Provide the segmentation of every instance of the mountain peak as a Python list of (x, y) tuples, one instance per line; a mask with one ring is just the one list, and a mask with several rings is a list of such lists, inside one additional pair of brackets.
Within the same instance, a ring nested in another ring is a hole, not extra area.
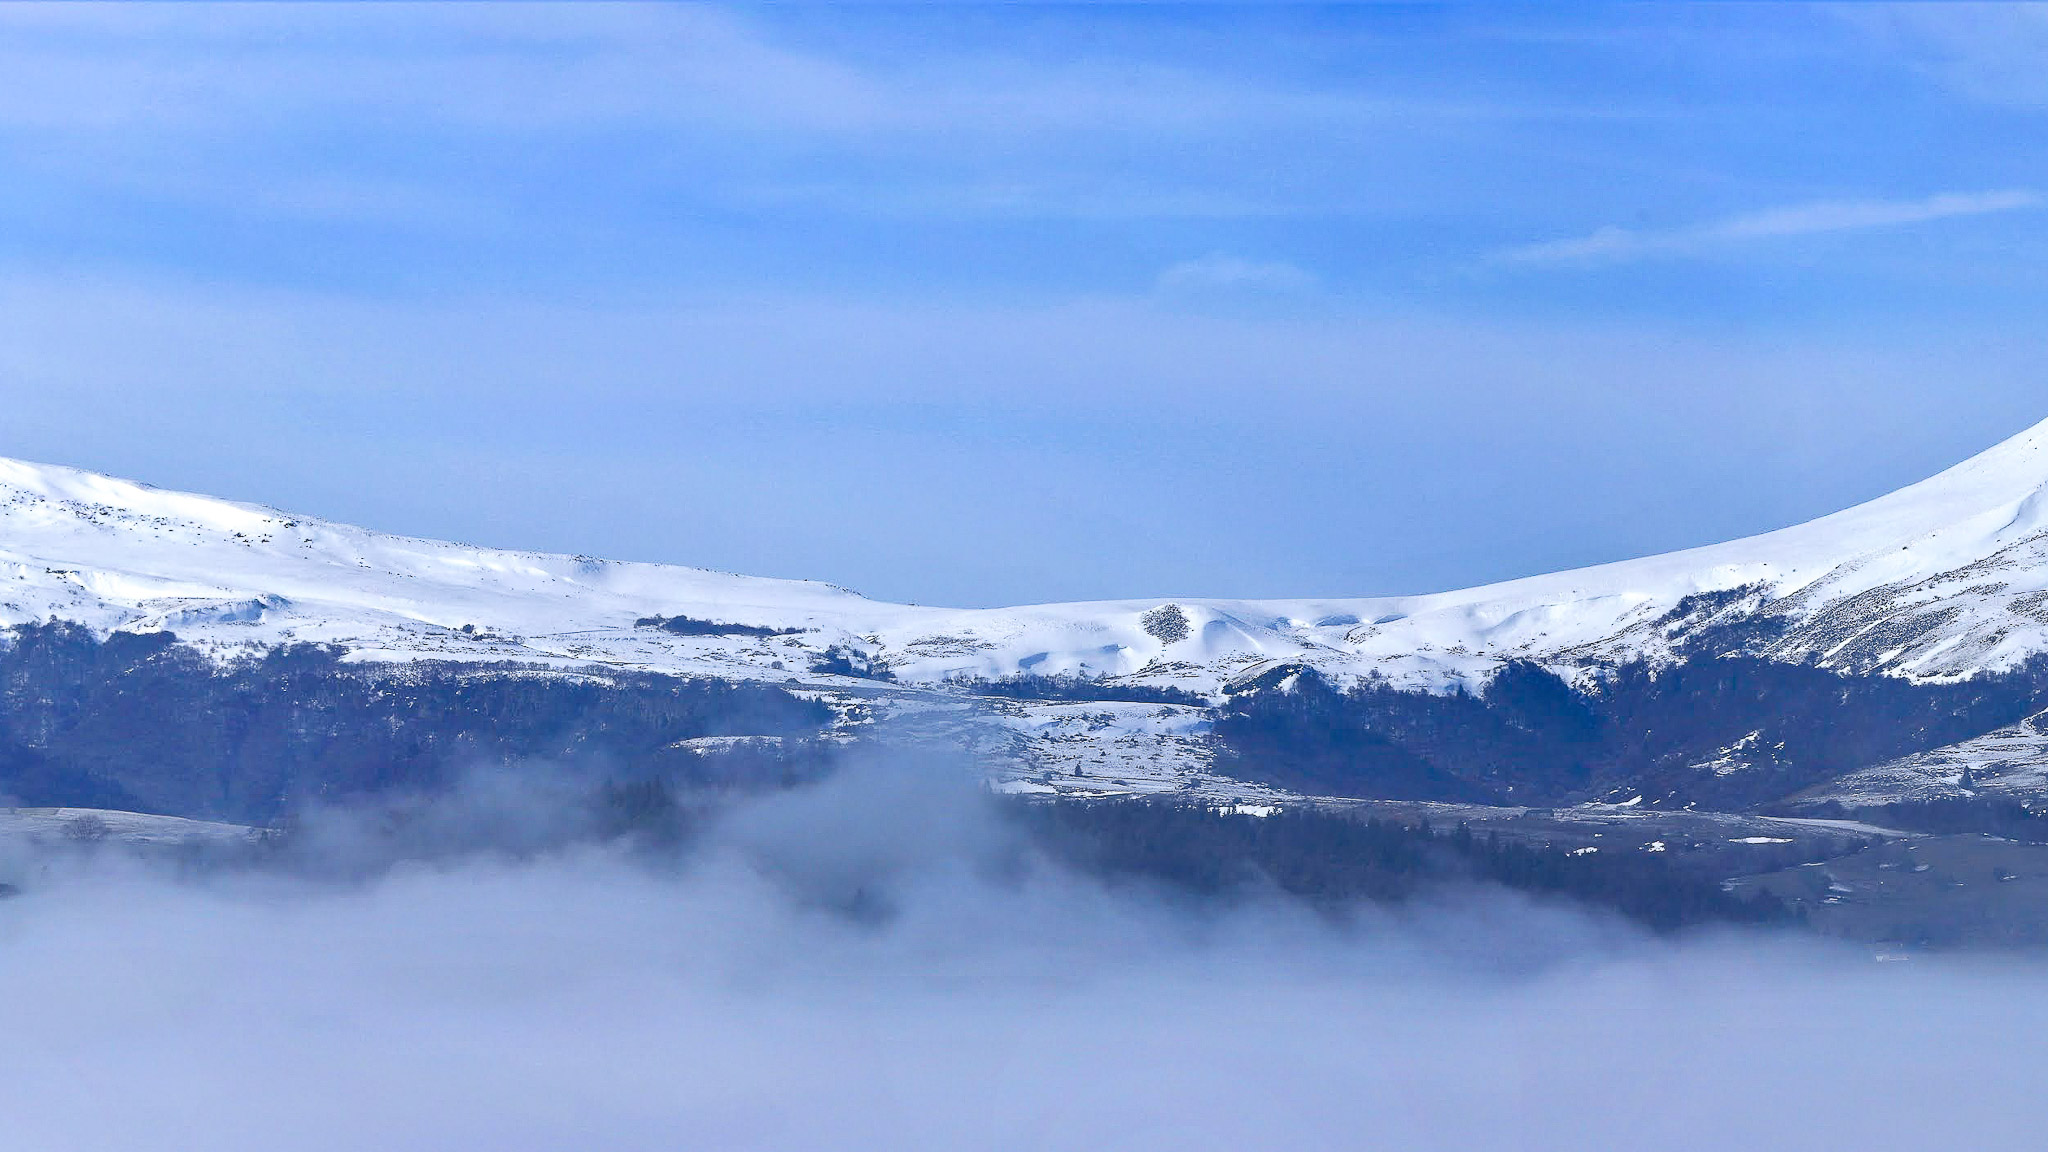
[[(234, 652), (305, 639), (341, 644), (362, 659), (463, 659), (595, 664), (726, 675), (780, 675), (818, 647), (855, 645), (911, 683), (1030, 674), (1115, 675), (1208, 692), (1268, 661), (1302, 661), (1341, 681), (1369, 677), (1427, 687), (1478, 682), (1506, 660), (1534, 660), (1566, 670), (1670, 658), (1698, 640), (1705, 603), (1718, 630), (1741, 614), (1743, 643), (1760, 656), (1917, 677), (1957, 677), (2007, 667), (2048, 645), (2048, 421), (1925, 481), (1808, 524), (1704, 548), (1428, 596), (1356, 599), (1129, 601), (980, 610), (923, 608), (868, 601), (831, 585), (493, 549), (395, 536), (56, 466), (0, 461), (0, 624), (69, 618), (103, 630), (167, 628)], [(634, 626), (640, 618), (678, 615), (793, 633), (770, 640), (690, 639)], [(1184, 625), (1168, 633), (1147, 624), (1169, 606)]]

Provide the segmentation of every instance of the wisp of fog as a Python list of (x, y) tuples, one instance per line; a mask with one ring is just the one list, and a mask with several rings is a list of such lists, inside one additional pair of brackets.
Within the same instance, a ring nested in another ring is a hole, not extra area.
[[(465, 851), (318, 874), (270, 869), (182, 872), (111, 851), (45, 860), (0, 911), (0, 1093), (7, 1147), (42, 1152), (202, 1149), (226, 1152), (824, 1149), (1079, 1150), (1770, 1148), (1811, 1150), (2031, 1146), (2039, 1086), (2048, 1080), (2048, 972), (2026, 961), (1919, 957), (1896, 962), (1780, 932), (1651, 939), (1607, 919), (1480, 892), (1335, 918), (1276, 898), (1202, 907), (1072, 874), (1031, 855), (973, 793), (923, 772), (868, 770), (739, 806), (679, 859), (532, 837), (510, 851)], [(494, 792), (488, 809), (501, 823), (523, 809)], [(352, 836), (337, 822), (322, 842), (340, 854)]]

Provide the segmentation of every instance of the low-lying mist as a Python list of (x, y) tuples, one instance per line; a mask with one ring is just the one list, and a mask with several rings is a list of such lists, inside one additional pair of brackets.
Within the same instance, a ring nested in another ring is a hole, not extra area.
[(559, 791), (491, 778), (393, 828), (391, 812), (313, 814), (279, 865), (191, 869), (105, 847), (10, 860), (23, 892), (0, 903), (0, 1103), (11, 1149), (63, 1150), (840, 1149), (1261, 1149), (1918, 1148), (1937, 1144), (2028, 1147), (2047, 1065), (2048, 969), (2011, 959), (1917, 957), (1893, 963), (1788, 932), (1742, 929), (1656, 939), (1613, 919), (1475, 889), (1336, 917), (1277, 896), (1208, 903), (1084, 877), (1042, 858), (952, 772), (869, 768), (722, 811), (676, 852), (568, 835)]

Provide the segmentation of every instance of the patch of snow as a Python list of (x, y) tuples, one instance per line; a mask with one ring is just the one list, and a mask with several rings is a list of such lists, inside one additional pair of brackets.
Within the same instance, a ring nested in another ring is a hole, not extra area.
[(990, 790), (999, 794), (1008, 795), (1039, 794), (1057, 794), (1059, 790), (1052, 785), (1029, 780), (1014, 779), (994, 781), (989, 784)]

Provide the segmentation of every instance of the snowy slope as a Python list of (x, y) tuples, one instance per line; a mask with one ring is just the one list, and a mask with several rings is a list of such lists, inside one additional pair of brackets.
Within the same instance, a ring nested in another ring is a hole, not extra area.
[[(1716, 625), (1771, 622), (1751, 647), (1769, 656), (1931, 679), (2005, 668), (2048, 644), (2048, 422), (1924, 483), (1806, 525), (1706, 548), (1430, 596), (1273, 601), (1143, 600), (960, 611), (879, 603), (826, 583), (751, 578), (697, 569), (507, 551), (393, 536), (59, 467), (0, 460), (0, 625), (64, 618), (102, 630), (167, 630), (226, 655), (296, 640), (341, 644), (361, 660), (441, 659), (581, 664), (844, 684), (804, 671), (824, 648), (850, 645), (884, 661), (905, 684), (939, 685), (950, 678), (1072, 673), (1120, 676), (1207, 693), (1274, 660), (1303, 660), (1342, 680), (1369, 674), (1427, 689), (1481, 679), (1504, 658), (1533, 658), (1567, 670), (1672, 654), (1674, 647)], [(638, 617), (680, 615), (807, 632), (775, 638), (685, 637), (634, 625)]]
[[(23, 841), (73, 844), (102, 842), (149, 846), (227, 845), (260, 839), (261, 830), (246, 826), (168, 816), (101, 809), (0, 807), (0, 841), (18, 844)], [(0, 867), (0, 883), (18, 878)]]
[(1852, 772), (1796, 798), (1803, 805), (1818, 805), (1832, 801), (1851, 807), (1899, 802), (1981, 797), (2036, 802), (2048, 797), (2048, 712), (1967, 741)]

